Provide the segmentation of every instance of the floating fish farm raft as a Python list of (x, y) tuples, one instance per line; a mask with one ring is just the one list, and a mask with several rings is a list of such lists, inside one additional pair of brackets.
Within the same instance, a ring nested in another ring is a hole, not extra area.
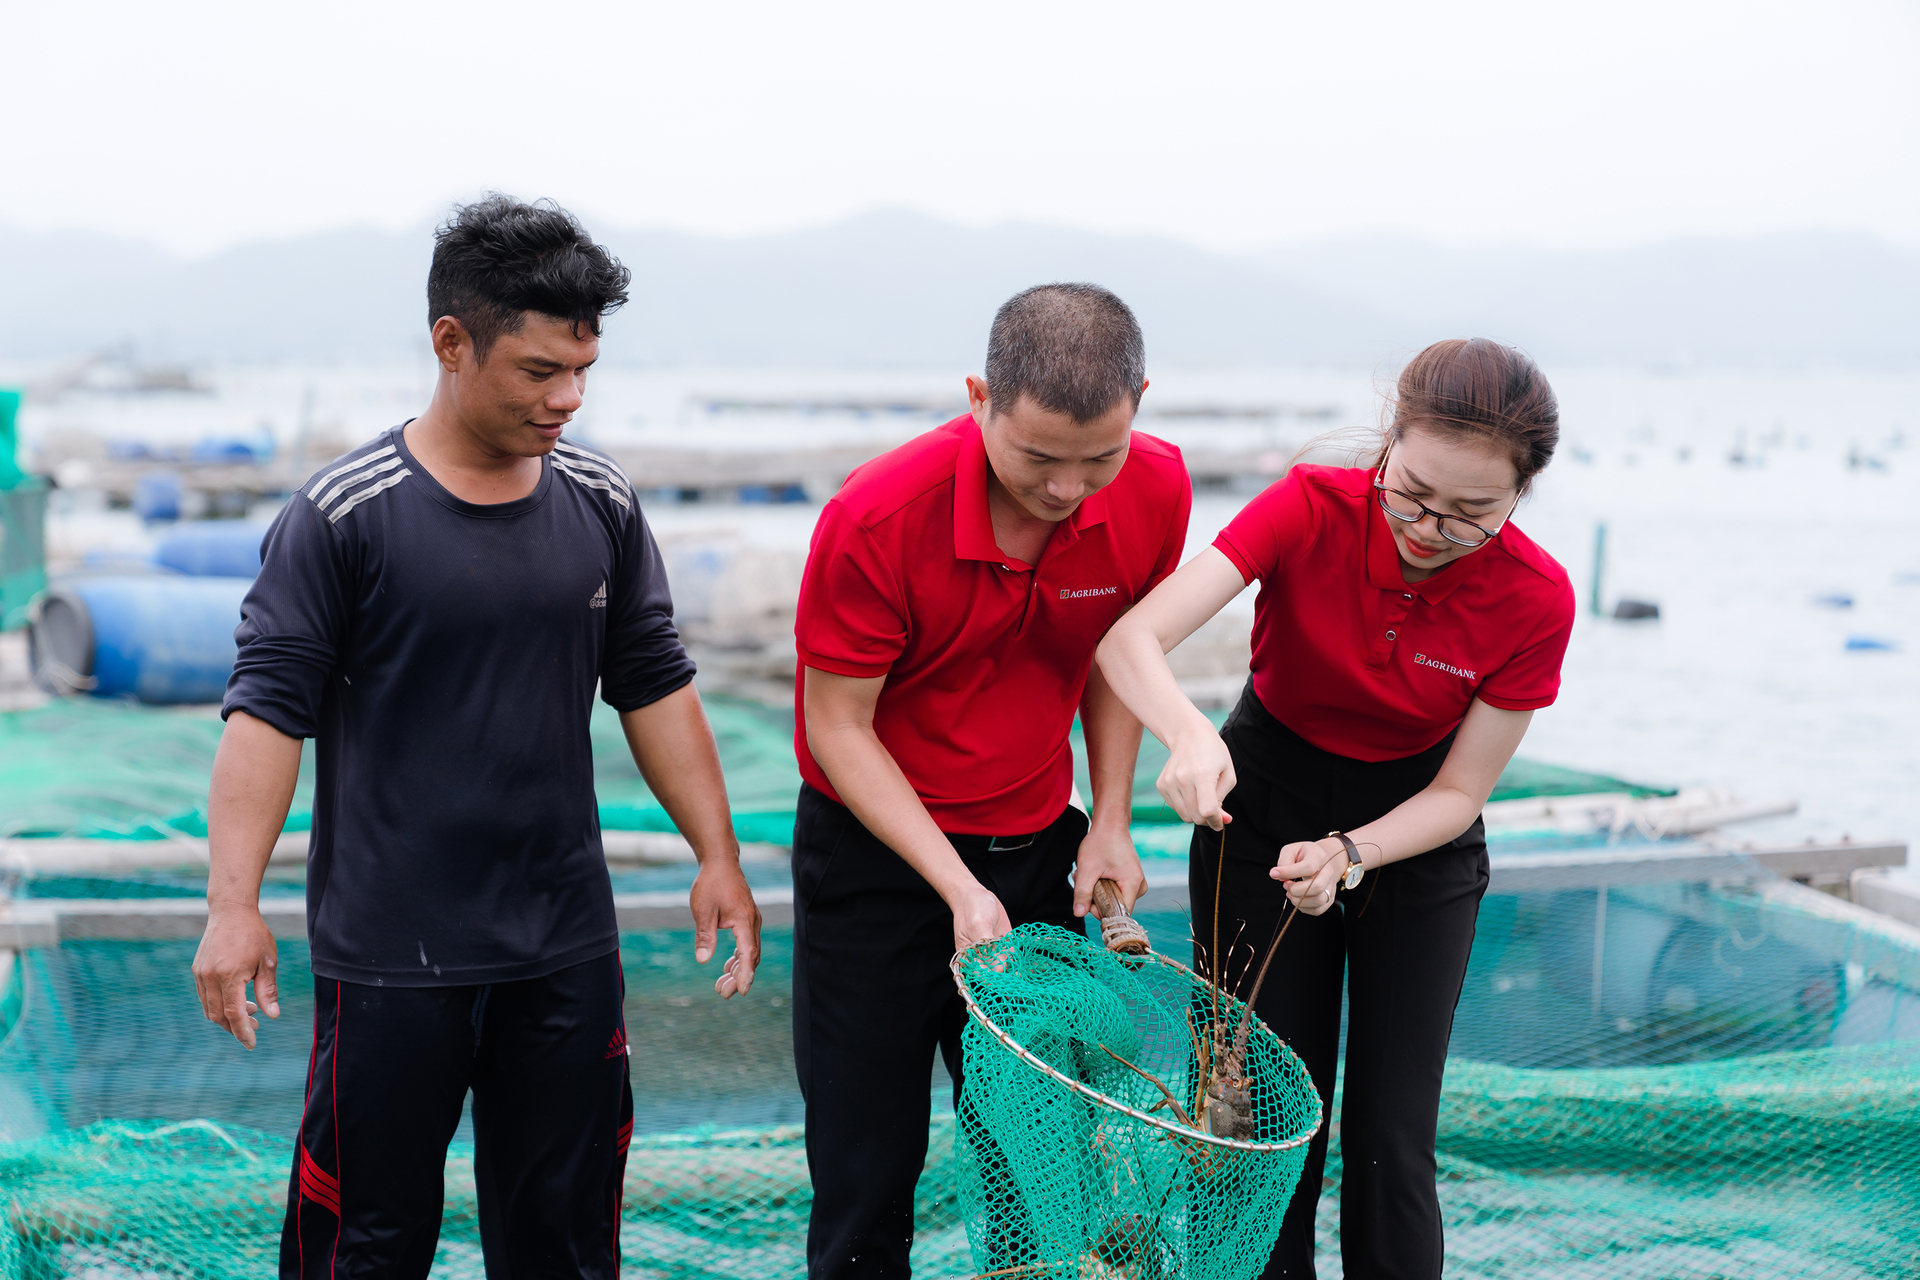
[[(1904, 847), (1849, 844), (1742, 850), (1701, 834), (1740, 809), (1726, 797), (1664, 796), (1608, 779), (1516, 763), (1496, 794), (1492, 878), (1455, 1027), (1439, 1126), (1439, 1167), (1449, 1277), (1883, 1277), (1920, 1274), (1920, 931), (1811, 887), (1905, 860)], [(259, 1277), (273, 1270), (308, 1055), (312, 1001), (302, 918), (305, 782), (266, 887), (265, 912), (282, 940), (282, 1013), (250, 1055), (201, 1017), (187, 971), (204, 918), (206, 789), (217, 718), (82, 698), (0, 715), (0, 858), (6, 889), (0, 925), (0, 1277)], [(635, 1108), (621, 1238), (625, 1275), (743, 1280), (802, 1276), (810, 1193), (791, 1052), (791, 885), (784, 856), (796, 787), (789, 717), (753, 703), (711, 700), (752, 881), (769, 918), (764, 965), (749, 997), (721, 1003), (694, 959), (684, 903), (693, 867), (626, 757), (615, 717), (596, 719), (599, 791), (622, 927)], [(945, 1074), (929, 1063), (934, 1132), (917, 1199), (916, 1274), (971, 1276)], [(1139, 913), (1160, 951), (1184, 954), (1186, 832), (1158, 807), (1150, 742), (1135, 831), (1154, 885)], [(481, 1276), (470, 1130), (464, 1126), (449, 1156), (437, 1277)], [(1320, 1213), (1321, 1274), (1338, 1275), (1339, 1101)]]

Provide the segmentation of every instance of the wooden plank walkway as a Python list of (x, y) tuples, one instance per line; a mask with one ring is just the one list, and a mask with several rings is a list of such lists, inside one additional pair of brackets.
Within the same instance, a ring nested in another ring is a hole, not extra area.
[[(1496, 853), (1492, 859), (1492, 893), (1544, 892), (1678, 881), (1753, 882), (1773, 879), (1846, 885), (1856, 871), (1906, 865), (1907, 845), (1896, 841), (1849, 841), (1746, 847), (1688, 842), (1546, 852)], [(203, 898), (164, 899), (20, 899), (0, 904), (0, 948), (42, 947), (83, 939), (197, 938), (204, 929), (208, 911)], [(691, 929), (685, 891), (614, 895), (621, 930)], [(1149, 874), (1156, 877), (1137, 908), (1140, 912), (1190, 909), (1184, 870), (1167, 867), (1167, 860), (1151, 860)], [(306, 927), (303, 898), (264, 899), (263, 915), (278, 937), (302, 937)], [(780, 888), (755, 890), (766, 926), (783, 927), (792, 925), (792, 890)], [(1895, 881), (1890, 889), (1877, 877), (1860, 877), (1883, 899), (1903, 907), (1920, 896)]]

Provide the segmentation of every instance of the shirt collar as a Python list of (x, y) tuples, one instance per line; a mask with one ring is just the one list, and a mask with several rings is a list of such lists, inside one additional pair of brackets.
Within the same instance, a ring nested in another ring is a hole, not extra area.
[(1480, 571), (1488, 557), (1496, 548), (1487, 545), (1472, 554), (1451, 563), (1423, 581), (1408, 584), (1401, 572), (1402, 560), (1387, 523), (1389, 518), (1379, 506), (1370, 485), (1364, 500), (1370, 514), (1366, 518), (1367, 563), (1370, 582), (1377, 589), (1417, 595), (1429, 603), (1439, 604), (1463, 583)]
[(998, 548), (993, 533), (987, 499), (987, 463), (982, 436), (977, 424), (962, 425), (954, 479), (954, 537), (956, 558), (1006, 563), (1007, 558)]
[[(992, 528), (987, 497), (988, 466), (983, 437), (977, 423), (962, 425), (954, 475), (954, 541), (956, 558), (1007, 564), (1015, 563), (998, 548)], [(1043, 555), (1074, 544), (1085, 530), (1106, 522), (1109, 516), (1109, 485), (1086, 498), (1068, 519), (1057, 525)]]

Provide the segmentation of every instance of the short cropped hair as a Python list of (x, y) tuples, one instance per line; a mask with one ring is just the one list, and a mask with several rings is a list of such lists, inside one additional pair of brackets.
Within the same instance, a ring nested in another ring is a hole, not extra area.
[(590, 237), (578, 220), (549, 200), (526, 203), (501, 193), (490, 193), (480, 201), (455, 208), (449, 219), (437, 229), (427, 289), (430, 327), (442, 316), (453, 316), (468, 330), (482, 363), (498, 337), (520, 331), (529, 311), (571, 322), (576, 337), (586, 330), (599, 337), (601, 318), (627, 302), (631, 272)]
[(1032, 287), (1010, 298), (997, 312), (991, 329), (984, 374), (994, 411), (1011, 410), (1023, 395), (1043, 409), (1067, 415), (1079, 425), (1103, 416), (1125, 395), (1138, 408), (1145, 380), (1144, 340), (1137, 320), (1123, 301), (1107, 289), (1089, 283), (1056, 283)]

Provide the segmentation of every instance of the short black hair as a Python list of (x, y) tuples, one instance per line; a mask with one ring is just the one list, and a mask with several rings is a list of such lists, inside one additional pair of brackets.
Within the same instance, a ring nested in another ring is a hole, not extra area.
[(1136, 318), (1123, 301), (1109, 290), (1089, 283), (1055, 283), (1029, 288), (1009, 299), (997, 312), (990, 333), (984, 374), (991, 402), (1001, 410), (1011, 410), (1023, 394), (1047, 411), (1067, 414), (1076, 423), (1085, 424), (1107, 413), (1122, 396), (1128, 396), (1137, 410), (1145, 382), (1144, 340)]
[(627, 302), (631, 272), (591, 237), (575, 217), (548, 199), (527, 203), (494, 191), (475, 203), (455, 207), (449, 219), (437, 228), (427, 289), (430, 327), (442, 316), (454, 316), (469, 331), (481, 362), (499, 336), (519, 332), (529, 311), (571, 322), (576, 336), (584, 329), (599, 337), (601, 318)]

